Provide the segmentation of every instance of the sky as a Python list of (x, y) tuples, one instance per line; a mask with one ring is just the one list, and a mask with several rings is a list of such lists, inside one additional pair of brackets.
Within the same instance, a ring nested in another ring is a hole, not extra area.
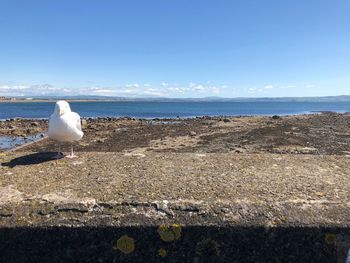
[(324, 96), (350, 94), (350, 0), (169, 0), (62, 0), (58, 1), (36, 0), (0, 0), (0, 95), (11, 96), (66, 95), (89, 95), (143, 97), (238, 97)]

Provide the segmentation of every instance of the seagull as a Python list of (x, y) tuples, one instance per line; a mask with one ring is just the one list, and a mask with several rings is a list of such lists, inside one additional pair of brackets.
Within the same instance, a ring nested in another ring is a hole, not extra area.
[(61, 100), (56, 102), (54, 113), (50, 117), (49, 121), (48, 134), (49, 138), (53, 139), (59, 143), (59, 149), (58, 153), (57, 158), (61, 157), (60, 147), (60, 143), (65, 142), (71, 142), (71, 154), (65, 157), (69, 158), (74, 158), (78, 157), (74, 154), (73, 147), (73, 142), (78, 141), (82, 138), (84, 134), (82, 130), (80, 117), (78, 113), (72, 112), (69, 103), (63, 100)]

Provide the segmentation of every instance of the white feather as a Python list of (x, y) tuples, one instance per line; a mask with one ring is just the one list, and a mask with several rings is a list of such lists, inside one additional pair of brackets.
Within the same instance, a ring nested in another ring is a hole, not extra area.
[(76, 113), (71, 111), (69, 104), (65, 101), (58, 101), (56, 104), (55, 111), (51, 116), (49, 120), (48, 136), (52, 139), (61, 142), (72, 142), (80, 140), (83, 137), (84, 133), (82, 132), (80, 116)]

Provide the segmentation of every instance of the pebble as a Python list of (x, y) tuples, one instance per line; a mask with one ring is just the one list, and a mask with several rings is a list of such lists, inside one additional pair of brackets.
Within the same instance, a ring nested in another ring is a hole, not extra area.
[(190, 137), (191, 135), (192, 137), (197, 135), (197, 133), (193, 131), (191, 131), (190, 133)]
[(82, 128), (87, 128), (88, 124), (87, 125), (87, 120), (84, 119), (82, 120), (81, 121)]

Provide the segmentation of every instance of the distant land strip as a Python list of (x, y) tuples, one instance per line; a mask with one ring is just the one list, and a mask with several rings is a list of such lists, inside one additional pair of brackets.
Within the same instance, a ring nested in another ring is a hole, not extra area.
[(119, 97), (97, 96), (69, 96), (25, 97), (4, 97), (0, 96), (0, 103), (6, 103), (11, 102), (15, 103), (22, 102), (54, 102), (58, 100), (66, 100), (70, 102), (350, 102), (350, 95), (340, 95), (338, 96), (308, 97), (259, 97), (255, 98), (245, 97), (230, 98), (216, 97), (190, 98), (178, 98), (156, 97)]

